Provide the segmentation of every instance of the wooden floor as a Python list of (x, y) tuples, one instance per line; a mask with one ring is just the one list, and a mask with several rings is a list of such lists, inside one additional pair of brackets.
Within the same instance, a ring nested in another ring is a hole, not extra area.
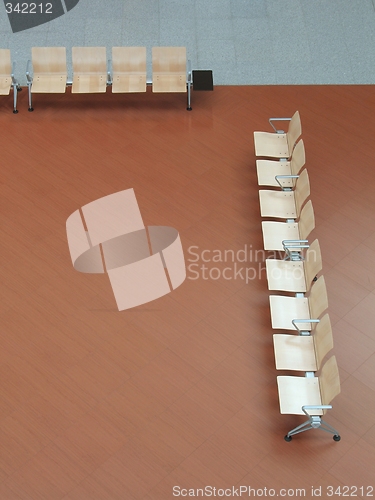
[[(306, 488), (306, 498), (312, 498), (311, 487), (322, 487), (322, 498), (328, 498), (326, 486), (374, 486), (375, 440), (375, 96), (374, 86), (267, 87), (216, 87), (214, 92), (193, 93), (193, 112), (186, 112), (184, 95), (142, 95), (36, 96), (33, 113), (28, 113), (26, 89), (19, 95), (19, 115), (11, 114), (11, 99), (0, 100), (1, 153), (0, 188), (1, 219), (0, 352), (1, 394), (0, 421), (0, 500), (161, 500), (174, 498), (172, 487), (191, 488), (249, 486), (253, 488)], [(261, 253), (262, 240), (252, 131), (269, 130), (268, 116), (291, 116), (298, 109), (301, 115), (316, 223), (313, 236), (320, 239), (342, 389), (326, 419), (341, 432), (342, 440), (336, 444), (326, 432), (310, 431), (286, 443), (282, 436), (302, 419), (279, 414), (267, 287)], [(80, 274), (72, 268), (65, 232), (65, 220), (75, 209), (100, 197), (133, 187), (146, 225), (171, 225), (180, 232), (188, 268), (188, 279), (173, 293), (137, 308), (118, 313), (107, 275)], [(249, 268), (247, 282), (241, 268)], [(230, 250), (238, 253), (232, 263)]]

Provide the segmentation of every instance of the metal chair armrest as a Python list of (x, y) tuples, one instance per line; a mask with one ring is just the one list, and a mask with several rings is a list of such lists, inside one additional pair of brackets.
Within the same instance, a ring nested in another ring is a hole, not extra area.
[(187, 83), (192, 83), (192, 76), (191, 61), (189, 58), (187, 61)]
[(292, 179), (296, 179), (300, 176), (298, 175), (277, 175), (276, 174), (275, 179), (281, 188), (282, 190), (286, 190), (286, 189), (290, 190), (290, 188), (284, 188), (279, 180), (280, 179), (287, 179), (285, 178)]
[(187, 110), (190, 111), (192, 110), (191, 103), (191, 93), (192, 81), (192, 77), (191, 62), (189, 58), (187, 61)]
[(305, 330), (301, 330), (297, 325), (298, 324), (307, 324), (314, 323), (318, 323), (321, 321), (318, 319), (293, 319), (292, 322), (293, 325), (297, 331), (298, 331), (299, 335), (303, 335), (303, 331)]
[(15, 72), (16, 64), (14, 61), (12, 64), (12, 71), (11, 75), (12, 83), (13, 86), (19, 87), (19, 85), (17, 79), (15, 77)]
[(111, 61), (112, 60), (108, 59), (108, 63), (107, 80), (107, 85), (112, 85), (112, 76), (111, 72), (112, 68)]
[[(289, 246), (289, 244), (302, 244), (300, 245), (304, 248), (306, 246), (302, 245), (308, 243), (308, 240), (283, 240), (282, 242), (283, 246)], [(308, 244), (307, 246), (309, 246)]]
[(301, 407), (302, 410), (309, 419), (312, 417), (308, 412), (308, 410), (327, 410), (332, 409), (332, 405), (305, 405)]
[[(297, 254), (297, 250), (301, 250), (305, 248), (309, 248), (308, 240), (283, 240), (282, 243), (286, 256), (283, 260), (289, 260), (287, 259), (292, 258), (292, 250), (294, 249), (296, 250), (295, 254)], [(304, 259), (303, 254), (299, 255), (298, 259), (293, 259), (296, 260), (304, 260)]]
[(26, 73), (27, 83), (32, 83), (33, 79), (33, 78), (30, 73), (33, 69), (31, 60), (28, 60), (27, 62)]
[(281, 134), (286, 133), (282, 130), (278, 130), (274, 125), (273, 122), (276, 121), (290, 121), (291, 119), (292, 118), (281, 117), (279, 118), (269, 118), (269, 122), (272, 127), (276, 133)]

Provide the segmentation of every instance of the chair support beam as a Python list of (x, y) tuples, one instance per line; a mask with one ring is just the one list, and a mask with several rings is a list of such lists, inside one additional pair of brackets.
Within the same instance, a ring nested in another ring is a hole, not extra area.
[(302, 409), (308, 418), (308, 420), (291, 430), (287, 434), (284, 438), (288, 442), (292, 440), (292, 436), (312, 429), (319, 429), (328, 433), (333, 434), (333, 439), (338, 442), (341, 438), (337, 430), (329, 424), (323, 420), (320, 416), (316, 415), (310, 415), (307, 410), (325, 410), (332, 409), (332, 405), (317, 405), (315, 406), (302, 406)]

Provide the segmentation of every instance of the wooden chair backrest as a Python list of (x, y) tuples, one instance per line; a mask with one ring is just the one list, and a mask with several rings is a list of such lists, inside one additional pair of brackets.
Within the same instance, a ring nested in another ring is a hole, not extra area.
[(10, 49), (0, 49), (0, 76), (4, 76), (8, 77), (12, 74), (11, 62)]
[(295, 186), (295, 190), (294, 192), (296, 208), (297, 215), (299, 215), (302, 207), (305, 202), (310, 194), (310, 187), (309, 178), (308, 174), (307, 169), (304, 169), (297, 180)]
[(73, 47), (72, 52), (73, 72), (77, 74), (102, 74), (107, 72), (106, 47)]
[(290, 169), (291, 167), (291, 174), (293, 175), (297, 175), (305, 164), (306, 160), (305, 153), (305, 149), (303, 139), (301, 139), (296, 145), (293, 151), (292, 155)]
[(158, 73), (180, 73), (184, 75), (184, 78), (186, 78), (186, 47), (152, 47), (152, 66), (153, 72)]
[(301, 211), (299, 221), (299, 231), (300, 239), (306, 239), (315, 226), (315, 221), (314, 212), (311, 200), (309, 200), (305, 205)]
[(318, 319), (321, 315), (328, 307), (328, 299), (325, 281), (324, 276), (320, 276), (317, 281), (312, 285), (309, 297), (309, 303), (310, 315), (311, 319)]
[(319, 370), (321, 366), (323, 360), (326, 355), (333, 347), (333, 340), (332, 329), (330, 320), (328, 312), (321, 319), (319, 323), (315, 327), (313, 335), (313, 340), (315, 349), (315, 353), (317, 365), (317, 369)]
[(54, 73), (61, 74), (67, 74), (66, 51), (66, 47), (32, 47), (32, 60), (34, 75), (41, 74), (50, 74)]
[(322, 269), (322, 260), (321, 251), (318, 239), (315, 239), (307, 250), (305, 256), (305, 263), (304, 267), (306, 280), (306, 284), (309, 286), (312, 282), (315, 277)]
[(112, 47), (112, 65), (113, 73), (132, 74), (146, 73), (146, 47)]
[(333, 354), (326, 362), (322, 368), (321, 373), (319, 377), (319, 382), (321, 397), (322, 404), (326, 405), (330, 404), (333, 399), (340, 393), (340, 381), (338, 368), (336, 358)]
[(287, 140), (289, 148), (289, 151), (293, 151), (294, 146), (298, 138), (301, 136), (302, 132), (300, 117), (299, 113), (297, 110), (291, 119), (290, 123), (289, 121), (289, 126), (287, 134)]

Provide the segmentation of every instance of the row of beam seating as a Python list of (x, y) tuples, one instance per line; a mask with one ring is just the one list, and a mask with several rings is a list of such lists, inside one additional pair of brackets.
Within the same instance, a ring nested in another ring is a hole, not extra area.
[[(26, 75), (29, 91), (29, 111), (33, 111), (32, 100), (32, 93), (64, 93), (68, 84), (72, 84), (72, 93), (102, 93), (106, 92), (107, 85), (112, 85), (112, 93), (129, 93), (146, 92), (146, 47), (112, 47), (112, 60), (107, 63), (106, 47), (72, 47), (73, 76), (72, 81), (68, 81), (65, 47), (32, 47), (32, 57), (28, 64)], [(188, 109), (191, 110), (191, 72), (190, 63), (186, 58), (186, 47), (152, 47), (152, 92), (175, 92), (188, 93)]]
[[(147, 84), (152, 84), (152, 92), (157, 93), (187, 93), (187, 109), (191, 110), (191, 89), (194, 82), (194, 90), (213, 90), (212, 71), (208, 70), (198, 70), (192, 71), (190, 62), (186, 57), (186, 47), (152, 47), (152, 80), (147, 82), (146, 69), (146, 47), (112, 47), (111, 60), (107, 61), (106, 47), (72, 47), (73, 76), (70, 81), (68, 77), (66, 47), (32, 47), (31, 52), (31, 59), (27, 62), (26, 77), (28, 89), (28, 110), (33, 112), (32, 94), (55, 93), (65, 93), (67, 85), (72, 85), (72, 93), (105, 93), (108, 85), (112, 87), (112, 93), (139, 93), (146, 92)], [(14, 91), (14, 103), (13, 112), (17, 114), (17, 91), (22, 90), (14, 75), (14, 70), (11, 63), (10, 49), (0, 49), (0, 95), (9, 95), (12, 86)]]
[[(328, 297), (322, 269), (322, 259), (319, 241), (315, 239), (310, 246), (308, 238), (315, 225), (314, 211), (310, 198), (310, 185), (307, 169), (303, 169), (306, 159), (303, 139), (298, 140), (302, 133), (300, 117), (298, 111), (290, 118), (269, 118), (274, 132), (254, 132), (255, 154), (266, 158), (258, 159), (256, 163), (259, 186), (273, 187), (259, 191), (261, 217), (285, 220), (262, 220), (264, 250), (283, 251), (284, 259), (266, 258), (266, 274), (269, 288), (286, 294), (269, 296), (272, 329), (291, 330), (296, 334), (285, 333), (273, 335), (276, 370), (303, 371), (305, 377), (284, 375), (277, 377), (280, 408), (281, 414), (307, 415), (307, 420), (290, 431), (283, 438), (290, 442), (293, 435), (312, 429), (320, 429), (332, 434), (335, 441), (341, 440), (338, 431), (321, 418), (332, 407), (330, 403), (340, 391), (340, 382), (336, 359), (334, 355), (324, 362), (325, 357), (333, 350), (333, 336), (328, 310)], [(289, 121), (288, 131), (278, 130), (273, 124), (278, 121)]]
[(11, 57), (9, 49), (0, 49), (0, 95), (9, 95), (12, 87), (13, 89), (13, 113), (18, 113), (17, 106), (17, 93), (21, 88), (14, 75), (14, 71), (15, 65), (11, 63)]

